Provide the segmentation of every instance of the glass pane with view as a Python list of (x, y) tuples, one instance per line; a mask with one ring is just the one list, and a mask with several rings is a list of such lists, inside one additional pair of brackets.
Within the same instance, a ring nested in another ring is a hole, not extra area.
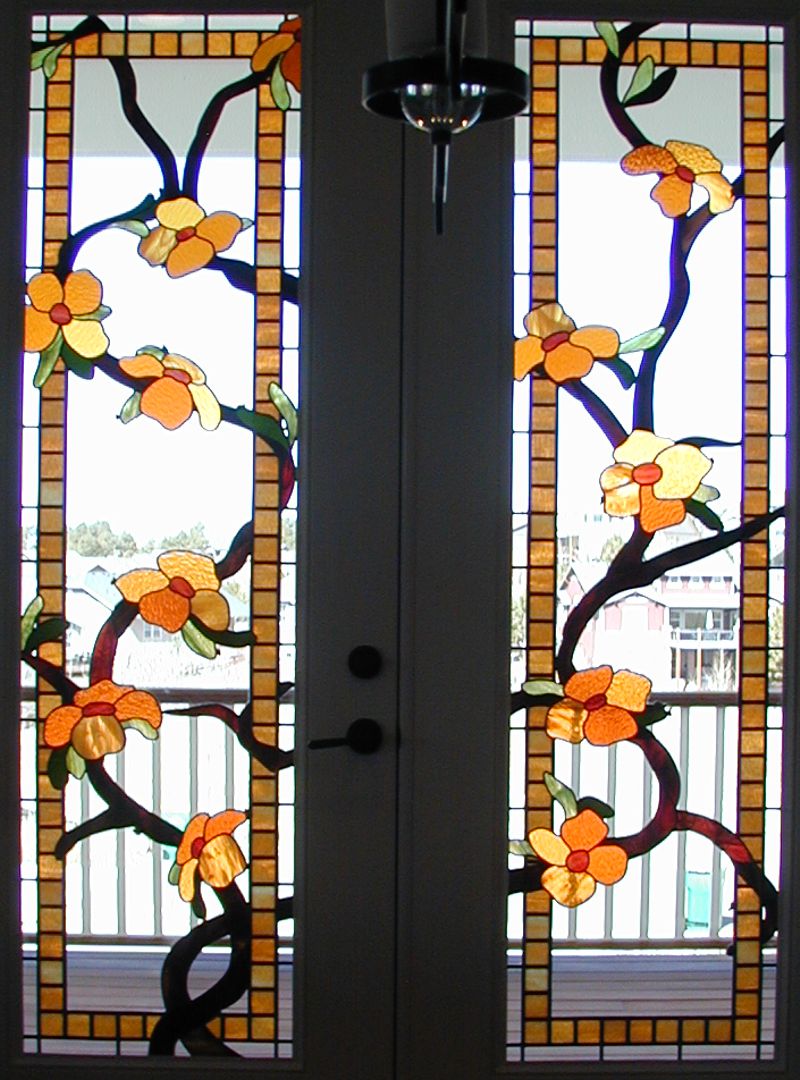
[(25, 986), (25, 1048), (28, 1052), (292, 1056), (293, 720), (298, 355), (300, 19), (275, 16), (37, 16), (32, 22), (23, 450), (22, 792), (22, 904)]
[(515, 180), (515, 358), (510, 792), (508, 1060), (766, 1058), (773, 1056), (779, 838), (785, 450), (785, 271), (783, 143), (783, 33), (779, 27), (518, 22), (517, 62), (531, 73), (531, 109), (518, 123)]

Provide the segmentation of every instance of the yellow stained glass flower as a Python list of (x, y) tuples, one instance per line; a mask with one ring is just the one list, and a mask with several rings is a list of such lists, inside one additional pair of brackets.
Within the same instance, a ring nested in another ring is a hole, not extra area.
[(126, 742), (125, 726), (134, 721), (142, 721), (155, 731), (161, 726), (161, 708), (151, 694), (125, 686), (118, 686), (110, 680), (102, 680), (75, 693), (72, 704), (60, 706), (49, 713), (45, 721), (44, 743), (55, 750), (70, 745), (85, 760), (99, 760), (107, 754), (120, 752)]
[(564, 311), (560, 304), (553, 302), (535, 306), (525, 318), (524, 323), (528, 336), (515, 342), (514, 368), (515, 379), (520, 380), (540, 365), (551, 380), (557, 383), (581, 378), (588, 374), (596, 359), (607, 359), (617, 355), (620, 343), (617, 332), (605, 326), (589, 326), (577, 329), (575, 323)]
[(24, 351), (41, 352), (53, 344), (59, 331), (69, 347), (77, 354), (87, 359), (95, 359), (105, 354), (110, 344), (98, 318), (90, 318), (101, 308), (102, 294), (102, 283), (86, 269), (69, 273), (63, 284), (54, 273), (48, 271), (35, 275), (27, 285), (28, 303), (25, 308)]
[(205, 374), (200, 367), (179, 354), (166, 353), (160, 358), (154, 352), (143, 351), (133, 357), (125, 357), (118, 362), (120, 367), (128, 376), (149, 381), (141, 393), (141, 412), (156, 420), (169, 430), (175, 430), (187, 421), (193, 412), (197, 412), (201, 426), (207, 430), (215, 430), (221, 422), (221, 409), (218, 401), (206, 384)]
[(676, 444), (647, 430), (636, 429), (613, 451), (616, 464), (605, 469), (600, 478), (606, 513), (612, 516), (638, 516), (643, 530), (649, 533), (680, 523), (686, 516), (685, 500), (694, 496), (713, 463), (698, 448), (689, 444)]
[(670, 139), (663, 147), (650, 144), (632, 149), (621, 161), (622, 170), (631, 175), (657, 173), (660, 177), (650, 195), (657, 202), (665, 216), (675, 218), (689, 212), (694, 183), (703, 188), (709, 193), (708, 210), (714, 215), (731, 209), (735, 201), (733, 189), (721, 172), (722, 164), (706, 147)]
[(216, 254), (229, 248), (245, 225), (244, 221), (235, 214), (221, 211), (209, 215), (192, 199), (182, 196), (159, 203), (154, 214), (159, 224), (140, 240), (138, 248), (140, 255), (152, 266), (165, 265), (169, 276), (175, 278), (183, 276), (206, 266)]
[(283, 21), (277, 32), (262, 41), (251, 58), (251, 67), (254, 72), (264, 71), (273, 59), (282, 54), (281, 71), (285, 79), (299, 92), (301, 88), (301, 19), (296, 17)]
[(634, 716), (644, 711), (651, 686), (649, 679), (625, 669), (614, 672), (610, 666), (606, 665), (574, 673), (564, 686), (564, 698), (548, 709), (546, 720), (547, 733), (552, 738), (563, 739), (572, 743), (579, 743), (585, 738), (592, 744), (605, 746), (632, 737), (639, 729)]
[(541, 884), (557, 902), (566, 907), (574, 907), (586, 901), (594, 894), (597, 882), (608, 886), (620, 880), (626, 872), (628, 859), (627, 854), (621, 846), (603, 843), (608, 833), (608, 828), (595, 810), (587, 809), (564, 821), (559, 837), (549, 829), (540, 828), (530, 831), (528, 839), (538, 858), (551, 865), (542, 873)]
[(141, 569), (129, 571), (114, 582), (126, 601), (138, 604), (139, 613), (146, 622), (160, 626), (169, 632), (178, 632), (191, 616), (211, 630), (226, 630), (230, 618), (227, 600), (219, 593), (220, 583), (213, 560), (207, 556), (187, 551), (174, 550), (159, 554), (157, 561), (159, 570)]
[(180, 869), (178, 884), (181, 898), (191, 904), (195, 896), (196, 875), (213, 887), (219, 889), (226, 887), (247, 868), (247, 864), (239, 846), (232, 836), (233, 831), (246, 820), (246, 813), (229, 809), (211, 817), (205, 813), (198, 814), (189, 822), (178, 847), (176, 862)]

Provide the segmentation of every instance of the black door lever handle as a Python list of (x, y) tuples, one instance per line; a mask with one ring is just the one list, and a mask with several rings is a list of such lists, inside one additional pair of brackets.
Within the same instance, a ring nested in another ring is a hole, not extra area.
[(308, 744), (308, 749), (324, 749), (347, 746), (355, 752), (364, 755), (375, 753), (382, 746), (383, 734), (381, 726), (374, 720), (367, 718), (359, 718), (350, 724), (344, 737), (323, 738), (311, 740)]

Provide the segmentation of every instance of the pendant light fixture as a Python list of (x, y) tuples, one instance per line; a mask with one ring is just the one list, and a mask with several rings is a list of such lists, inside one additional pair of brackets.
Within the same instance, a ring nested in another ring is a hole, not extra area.
[(436, 234), (442, 234), (447, 189), (450, 139), (477, 123), (513, 117), (526, 107), (528, 95), (526, 74), (511, 64), (487, 58), (486, 0), (386, 0), (387, 39), (389, 60), (364, 72), (362, 100), (365, 107), (378, 115), (408, 122), (411, 126), (430, 135), (433, 154), (433, 197)]

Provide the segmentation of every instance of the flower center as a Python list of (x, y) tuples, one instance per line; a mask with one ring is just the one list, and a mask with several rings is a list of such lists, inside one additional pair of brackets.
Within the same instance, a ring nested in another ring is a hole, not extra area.
[(566, 868), (573, 872), (583, 872), (588, 868), (589, 862), (589, 855), (587, 851), (581, 849), (570, 852), (566, 860)]
[(196, 227), (188, 226), (176, 232), (176, 238), (179, 243), (190, 239), (196, 235)]
[(551, 351), (569, 339), (569, 333), (562, 331), (550, 335), (542, 341), (542, 349), (546, 352)]
[(200, 855), (205, 845), (205, 840), (201, 837), (196, 837), (192, 842), (190, 850), (192, 858), (199, 858)]
[(681, 180), (687, 183), (693, 184), (695, 180), (695, 175), (693, 171), (684, 165), (678, 165), (675, 171), (675, 175)]
[(177, 576), (171, 579), (169, 585), (169, 589), (179, 595), (187, 599), (192, 599), (195, 595), (195, 590), (185, 578)]
[(49, 313), (51, 321), (60, 326), (68, 324), (72, 321), (72, 315), (67, 306), (63, 303), (59, 302), (52, 306)]
[(114, 715), (114, 707), (109, 702), (93, 702), (88, 704), (83, 707), (82, 712), (84, 717), (104, 715)]
[(168, 377), (176, 381), (185, 385), (191, 383), (191, 376), (184, 370), (166, 368), (163, 373), (163, 377)]
[(607, 699), (605, 693), (597, 693), (584, 702), (584, 706), (588, 712), (595, 711), (603, 707), (607, 704)]
[(655, 463), (645, 463), (634, 467), (632, 474), (632, 480), (639, 485), (652, 485), (659, 481), (663, 475), (663, 471), (661, 467)]

